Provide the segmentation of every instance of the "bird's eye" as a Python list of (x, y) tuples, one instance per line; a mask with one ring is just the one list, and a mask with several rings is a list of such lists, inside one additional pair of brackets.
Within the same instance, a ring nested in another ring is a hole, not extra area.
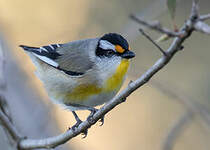
[(114, 53), (114, 51), (112, 50), (107, 50), (105, 54), (107, 57), (111, 57)]
[(113, 50), (111, 49), (106, 49), (98, 48), (96, 51), (96, 56), (101, 57), (111, 57), (115, 54), (117, 53)]

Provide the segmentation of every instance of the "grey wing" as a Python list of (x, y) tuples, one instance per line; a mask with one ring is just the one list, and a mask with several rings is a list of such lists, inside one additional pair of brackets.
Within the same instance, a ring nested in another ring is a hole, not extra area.
[(57, 52), (62, 55), (60, 56), (55, 60), (59, 65), (59, 67), (63, 69), (68, 70), (75, 72), (85, 72), (93, 67), (94, 63), (95, 55), (95, 50), (97, 46), (98, 42), (98, 39), (88, 39), (86, 40), (81, 40), (72, 42), (65, 44), (61, 45), (63, 46), (59, 48), (58, 47)]
[(47, 46), (43, 46), (39, 48), (35, 47), (30, 47), (22, 45), (20, 46), (25, 50), (31, 52), (38, 58), (53, 67), (65, 72), (66, 73), (75, 76), (84, 74), (87, 71), (92, 68), (94, 64), (95, 54), (95, 50), (97, 46), (98, 42), (98, 41), (97, 37), (96, 39), (90, 39), (75, 41), (69, 43), (63, 44), (52, 44)]

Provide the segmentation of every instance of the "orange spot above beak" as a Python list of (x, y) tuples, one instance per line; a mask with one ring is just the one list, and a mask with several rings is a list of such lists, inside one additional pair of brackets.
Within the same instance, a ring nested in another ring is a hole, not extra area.
[(119, 45), (115, 45), (115, 48), (117, 52), (122, 53), (126, 50), (124, 49)]

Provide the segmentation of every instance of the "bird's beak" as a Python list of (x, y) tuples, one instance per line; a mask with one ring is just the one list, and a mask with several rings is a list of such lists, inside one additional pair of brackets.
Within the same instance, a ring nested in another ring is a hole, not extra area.
[(125, 52), (121, 54), (122, 59), (123, 58), (130, 59), (134, 57), (135, 57), (135, 53), (129, 50), (126, 50)]

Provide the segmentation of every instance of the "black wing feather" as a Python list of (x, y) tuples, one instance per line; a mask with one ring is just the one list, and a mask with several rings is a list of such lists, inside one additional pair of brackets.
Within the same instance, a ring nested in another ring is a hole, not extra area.
[(36, 54), (42, 56), (44, 56), (53, 60), (57, 59), (59, 56), (62, 56), (57, 52), (56, 51), (57, 46), (54, 50), (52, 47), (48, 46), (44, 46), (39, 48), (37, 47), (31, 47), (23, 45), (20, 45), (20, 48), (21, 46), (24, 50), (35, 53)]
[[(53, 60), (57, 59), (57, 58), (62, 55), (57, 52), (56, 51), (57, 48), (61, 46), (61, 44), (50, 44), (52, 45), (45, 46), (39, 47), (41, 48), (35, 47), (26, 46), (24, 45), (20, 45), (20, 47), (29, 52), (31, 52), (40, 56), (43, 56)], [(85, 74), (81, 72), (76, 72), (68, 70), (63, 69), (58, 66), (59, 67), (56, 67), (48, 63), (50, 65), (55, 68), (64, 72), (69, 75), (74, 76), (79, 76)]]

